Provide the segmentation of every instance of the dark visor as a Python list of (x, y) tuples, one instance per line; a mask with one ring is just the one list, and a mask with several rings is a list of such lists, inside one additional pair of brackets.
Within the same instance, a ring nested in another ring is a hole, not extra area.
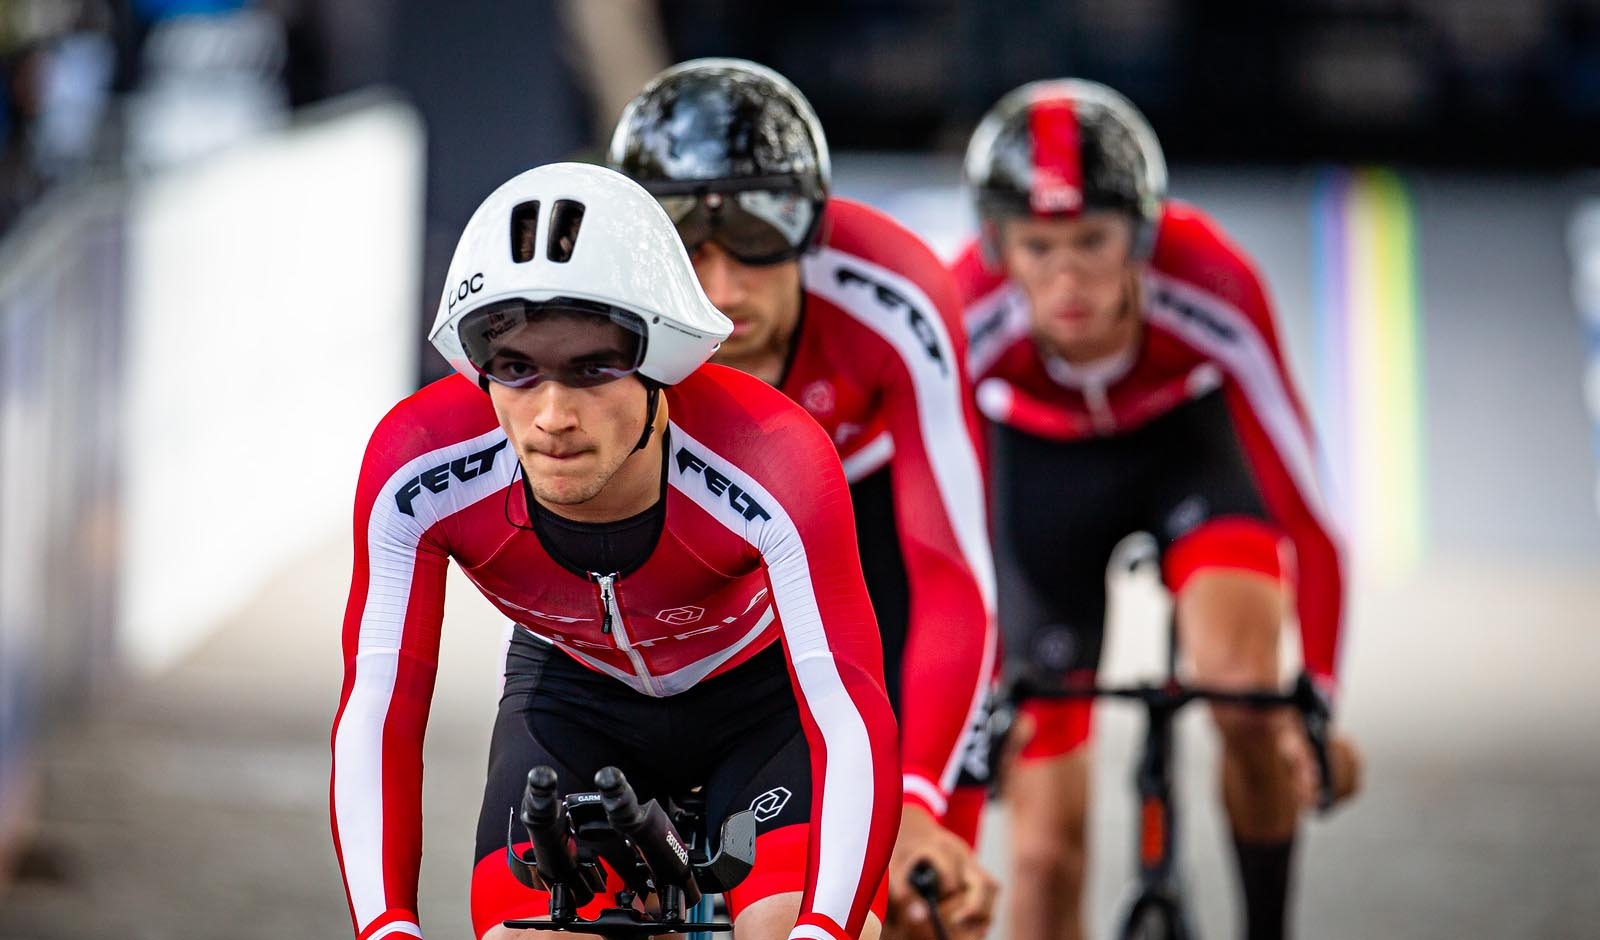
[(571, 388), (586, 388), (608, 383), (635, 373), (644, 360), (645, 328), (643, 320), (632, 312), (603, 304), (566, 298), (535, 303), (519, 299), (498, 302), (465, 315), (457, 332), (468, 360), (490, 380), (509, 387), (528, 388), (551, 380)]
[(794, 259), (804, 252), (815, 221), (816, 203), (802, 191), (792, 177), (762, 177), (716, 183), (714, 191), (707, 182), (669, 181), (651, 183), (648, 187), (672, 220), (686, 248), (691, 254), (707, 241), (713, 242), (742, 263), (756, 265), (772, 264)]

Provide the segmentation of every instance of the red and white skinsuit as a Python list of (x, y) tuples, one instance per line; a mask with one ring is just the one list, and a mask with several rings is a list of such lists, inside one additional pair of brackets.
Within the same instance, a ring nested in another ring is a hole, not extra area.
[[(397, 405), (376, 429), (362, 466), (355, 506), (355, 564), (343, 635), (345, 680), (332, 738), (331, 802), (335, 840), (358, 937), (415, 935), (421, 836), (422, 743), (437, 666), (447, 563), (452, 558), (501, 612), (568, 655), (644, 694), (664, 697), (734, 668), (773, 643), (783, 644), (811, 755), (813, 800), (802, 915), (791, 936), (835, 940), (857, 936), (879, 888), (898, 826), (901, 794), (895, 722), (883, 689), (879, 639), (857, 559), (848, 489), (831, 442), (806, 413), (763, 382), (711, 364), (663, 392), (669, 407), (665, 529), (642, 568), (602, 585), (552, 561), (530, 526), (516, 459), (485, 392), (457, 375), (438, 381)], [(657, 614), (691, 606), (705, 610), (693, 629)]]

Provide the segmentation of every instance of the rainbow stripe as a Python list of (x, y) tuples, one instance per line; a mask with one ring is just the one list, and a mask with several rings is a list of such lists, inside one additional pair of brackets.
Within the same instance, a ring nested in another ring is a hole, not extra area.
[(1333, 478), (1345, 485), (1329, 496), (1348, 533), (1353, 559), (1360, 567), (1392, 580), (1415, 569), (1426, 547), (1426, 513), (1422, 481), (1424, 468), (1422, 355), (1414, 210), (1409, 191), (1397, 173), (1383, 169), (1332, 170), (1319, 175), (1313, 199), (1313, 269), (1317, 412)]

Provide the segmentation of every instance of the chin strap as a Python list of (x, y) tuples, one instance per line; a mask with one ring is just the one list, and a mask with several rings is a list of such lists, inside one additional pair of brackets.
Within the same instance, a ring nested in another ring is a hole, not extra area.
[(632, 452), (638, 452), (646, 447), (652, 435), (654, 428), (654, 421), (658, 411), (661, 386), (654, 382), (646, 380), (647, 389), (646, 424), (640, 438)]

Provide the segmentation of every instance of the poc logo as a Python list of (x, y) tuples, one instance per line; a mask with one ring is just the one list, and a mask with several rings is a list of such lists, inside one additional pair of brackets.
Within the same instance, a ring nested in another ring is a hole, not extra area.
[(730, 506), (748, 522), (759, 517), (770, 521), (771, 515), (745, 491), (727, 477), (698, 456), (691, 453), (684, 447), (675, 454), (680, 473), (692, 471), (703, 475), (709, 490), (717, 496), (727, 495)]
[(752, 803), (749, 808), (755, 815), (757, 822), (766, 822), (778, 816), (782, 811), (792, 796), (792, 792), (785, 787), (779, 786), (758, 796)]
[(942, 374), (949, 375), (949, 366), (942, 353), (937, 334), (925, 315), (905, 297), (891, 288), (847, 267), (840, 267), (835, 276), (841, 287), (855, 284), (871, 290), (878, 303), (892, 311), (904, 311), (908, 325), (930, 359), (939, 365)]
[(447, 310), (452, 310), (457, 303), (464, 300), (469, 296), (482, 291), (484, 284), (484, 276), (480, 271), (463, 280), (452, 289), (447, 289)]
[(507, 446), (507, 441), (503, 440), (486, 449), (434, 467), (412, 478), (402, 485), (395, 495), (396, 506), (402, 513), (414, 517), (413, 501), (425, 488), (433, 494), (443, 493), (449, 486), (451, 476), (464, 483), (486, 472), (491, 468), (498, 453)]

